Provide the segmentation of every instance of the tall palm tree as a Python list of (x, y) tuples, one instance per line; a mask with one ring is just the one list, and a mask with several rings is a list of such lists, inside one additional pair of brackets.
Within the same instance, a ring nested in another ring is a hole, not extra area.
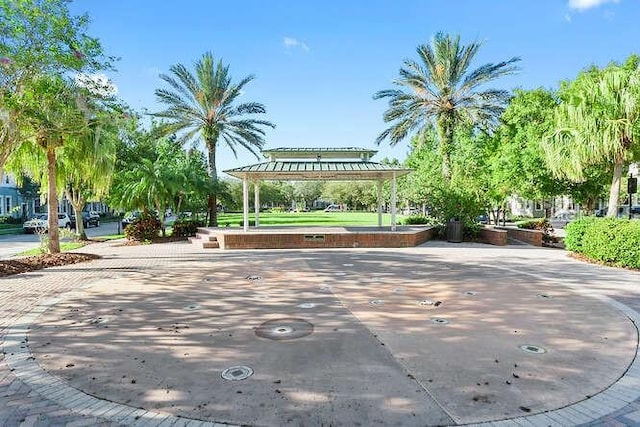
[(223, 64), (221, 60), (216, 63), (212, 54), (208, 51), (195, 64), (195, 75), (182, 64), (173, 65), (170, 69), (171, 75), (162, 74), (160, 78), (170, 85), (170, 89), (157, 89), (155, 93), (159, 101), (166, 105), (166, 110), (153, 114), (168, 121), (163, 127), (165, 134), (176, 134), (181, 142), (196, 142), (202, 139), (206, 147), (208, 155), (208, 168), (212, 187), (208, 202), (209, 218), (209, 226), (217, 226), (217, 191), (218, 183), (216, 163), (216, 150), (219, 142), (223, 142), (236, 155), (238, 146), (248, 150), (258, 157), (258, 150), (264, 145), (265, 127), (275, 127), (271, 122), (252, 118), (253, 114), (263, 114), (267, 112), (263, 104), (252, 102), (238, 103), (238, 98), (242, 95), (244, 86), (254, 79), (252, 75), (244, 78), (238, 83), (233, 83), (229, 71), (229, 66)]
[(556, 111), (555, 120), (555, 129), (543, 142), (546, 160), (554, 174), (567, 177), (576, 181), (583, 181), (585, 177), (585, 169), (592, 165), (607, 165), (612, 172), (607, 216), (616, 218), (622, 173), (628, 163), (640, 160), (640, 57), (633, 55), (622, 65), (614, 63), (603, 69), (591, 68), (581, 73), (576, 80), (563, 86), (560, 92), (561, 103)]
[(406, 59), (399, 72), (400, 76), (394, 82), (400, 89), (383, 90), (376, 93), (374, 99), (389, 98), (389, 107), (383, 116), (385, 123), (391, 122), (391, 126), (381, 133), (376, 140), (377, 145), (388, 138), (391, 145), (395, 145), (413, 131), (420, 131), (434, 122), (439, 134), (439, 150), (442, 157), (442, 175), (448, 181), (451, 177), (451, 155), (454, 149), (454, 131), (461, 122), (468, 121), (478, 126), (488, 127), (496, 122), (503, 110), (509, 98), (509, 91), (494, 89), (479, 90), (481, 86), (500, 77), (514, 73), (519, 69), (513, 64), (521, 60), (517, 57), (496, 64), (488, 63), (472, 71), (468, 68), (482, 44), (477, 41), (465, 46), (460, 43), (460, 35), (452, 36), (442, 33), (437, 33), (429, 45), (418, 45), (417, 50), (419, 61)]

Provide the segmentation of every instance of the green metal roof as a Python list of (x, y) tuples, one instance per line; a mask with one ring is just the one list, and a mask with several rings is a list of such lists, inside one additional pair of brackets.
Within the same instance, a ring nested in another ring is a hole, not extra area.
[(318, 147), (314, 148), (306, 147), (299, 148), (285, 147), (280, 147), (267, 150), (262, 150), (263, 155), (273, 161), (280, 159), (315, 159), (320, 158), (325, 159), (329, 158), (338, 159), (363, 159), (366, 161), (378, 152), (373, 150), (355, 147), (340, 147), (336, 148)]
[(307, 161), (271, 161), (223, 171), (230, 175), (241, 179), (286, 180), (368, 180), (391, 179), (394, 175), (398, 177), (411, 173), (410, 169), (392, 167), (378, 163), (363, 161), (327, 162), (319, 161), (315, 162)]

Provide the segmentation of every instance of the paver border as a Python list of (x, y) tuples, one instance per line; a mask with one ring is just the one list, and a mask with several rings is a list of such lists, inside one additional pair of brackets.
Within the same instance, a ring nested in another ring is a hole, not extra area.
[[(5, 362), (15, 376), (44, 398), (76, 413), (134, 426), (172, 425), (177, 426), (196, 425), (204, 427), (238, 427), (234, 425), (187, 418), (143, 409), (95, 397), (71, 386), (64, 380), (48, 373), (38, 364), (29, 347), (27, 334), (32, 323), (50, 308), (67, 298), (78, 295), (81, 290), (91, 287), (90, 283), (55, 297), (47, 299), (8, 326), (2, 342), (2, 347), (5, 354)], [(564, 284), (564, 286), (585, 295), (591, 296), (617, 309), (631, 321), (636, 331), (636, 351), (632, 362), (619, 379), (600, 392), (590, 397), (558, 409), (525, 416), (478, 423), (469, 423), (461, 425), (484, 427), (505, 427), (514, 425), (531, 426), (557, 426), (578, 425), (592, 422), (609, 415), (625, 407), (640, 398), (640, 358), (638, 358), (640, 313), (628, 306), (595, 291), (590, 292), (576, 285)], [(483, 266), (509, 271), (547, 281), (553, 279), (540, 274), (532, 273), (501, 266), (477, 264)]]

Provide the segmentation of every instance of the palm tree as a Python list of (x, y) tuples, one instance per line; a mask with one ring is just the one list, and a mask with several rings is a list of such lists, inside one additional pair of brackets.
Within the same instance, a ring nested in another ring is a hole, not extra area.
[(560, 92), (561, 103), (556, 111), (555, 120), (555, 129), (543, 142), (546, 159), (552, 171), (558, 176), (564, 176), (579, 182), (585, 180), (585, 169), (592, 165), (607, 165), (612, 171), (607, 217), (616, 217), (622, 175), (624, 167), (631, 162), (640, 160), (640, 57), (633, 55), (622, 65), (614, 63), (603, 69), (592, 68), (581, 73), (576, 80), (563, 86)]
[(460, 123), (467, 121), (477, 126), (488, 127), (494, 124), (501, 114), (509, 98), (509, 91), (495, 89), (479, 90), (481, 86), (500, 77), (514, 73), (519, 69), (514, 64), (520, 60), (516, 57), (496, 64), (488, 63), (470, 72), (469, 68), (482, 43), (475, 42), (465, 46), (460, 43), (460, 37), (437, 32), (430, 45), (418, 45), (417, 50), (419, 61), (406, 59), (399, 72), (400, 77), (393, 83), (402, 88), (378, 91), (373, 99), (389, 98), (389, 107), (383, 116), (385, 123), (393, 123), (375, 139), (378, 145), (387, 138), (393, 146), (414, 131), (421, 131), (434, 122), (439, 135), (439, 149), (442, 160), (442, 175), (448, 181), (451, 177), (451, 155), (454, 149), (454, 131)]
[(216, 149), (220, 141), (230, 148), (236, 156), (238, 146), (248, 150), (258, 157), (257, 151), (264, 145), (265, 127), (276, 127), (268, 121), (247, 117), (256, 114), (263, 114), (267, 112), (263, 105), (255, 102), (238, 103), (238, 98), (242, 95), (244, 86), (255, 78), (251, 75), (234, 84), (228, 71), (229, 67), (220, 61), (216, 63), (212, 54), (208, 51), (195, 64), (195, 75), (182, 64), (173, 65), (170, 69), (172, 75), (161, 74), (160, 78), (170, 85), (170, 89), (157, 89), (155, 93), (159, 101), (166, 105), (166, 110), (153, 114), (168, 121), (163, 127), (164, 134), (176, 134), (181, 143), (204, 141), (208, 155), (208, 170), (211, 180), (212, 189), (208, 200), (209, 226), (217, 226), (217, 191), (218, 183), (216, 163)]

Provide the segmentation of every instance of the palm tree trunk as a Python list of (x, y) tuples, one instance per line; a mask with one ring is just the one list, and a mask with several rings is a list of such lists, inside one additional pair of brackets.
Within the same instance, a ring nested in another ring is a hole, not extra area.
[(56, 159), (55, 148), (52, 146), (48, 146), (47, 149), (48, 173), (48, 221), (49, 243), (49, 252), (52, 254), (60, 253), (59, 229), (58, 222), (58, 204), (56, 184)]
[(79, 192), (74, 192), (73, 189), (65, 189), (65, 194), (67, 198), (71, 204), (74, 210), (74, 214), (76, 219), (76, 234), (78, 239), (86, 241), (87, 237), (84, 225), (84, 219), (82, 215), (83, 209), (86, 203), (84, 199), (81, 197)]
[(609, 202), (607, 216), (613, 218), (617, 217), (618, 209), (618, 202), (620, 190), (621, 180), (624, 163), (622, 160), (616, 160), (614, 167), (612, 182), (610, 189)]
[(217, 227), (217, 197), (218, 183), (216, 163), (216, 151), (215, 140), (207, 141), (208, 155), (208, 163), (209, 173), (213, 187), (208, 199), (209, 221), (208, 226), (213, 227)]
[(439, 150), (442, 157), (442, 176), (447, 183), (451, 180), (451, 152), (453, 144), (453, 132), (454, 128), (453, 117), (449, 114), (444, 113), (439, 116), (437, 120), (437, 127), (440, 140)]

